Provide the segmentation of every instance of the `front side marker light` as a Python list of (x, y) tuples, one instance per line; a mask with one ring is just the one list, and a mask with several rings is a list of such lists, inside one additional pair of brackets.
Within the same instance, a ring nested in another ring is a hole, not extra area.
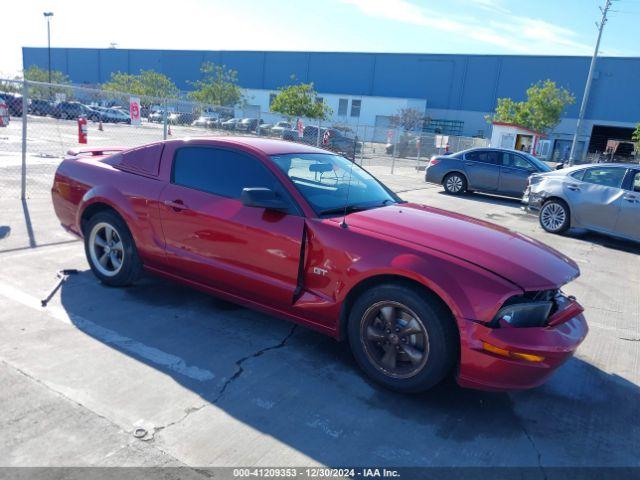
[(496, 346), (484, 341), (482, 345), (484, 350), (494, 354), (508, 358), (521, 360), (525, 360), (530, 362), (539, 363), (544, 361), (545, 357), (539, 355), (516, 352), (510, 351)]

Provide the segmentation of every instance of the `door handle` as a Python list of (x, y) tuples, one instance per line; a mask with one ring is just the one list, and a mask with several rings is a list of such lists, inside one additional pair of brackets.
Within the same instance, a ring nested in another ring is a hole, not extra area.
[(165, 200), (164, 203), (167, 206), (171, 208), (175, 211), (180, 211), (184, 210), (188, 208), (184, 203), (182, 200), (177, 199), (173, 201), (169, 200)]
[(571, 184), (567, 186), (567, 188), (573, 191), (579, 191), (581, 190), (579, 186), (574, 184)]
[(623, 196), (624, 199), (632, 203), (635, 203), (639, 201), (640, 199), (640, 197), (639, 197), (635, 195), (630, 195), (628, 194)]

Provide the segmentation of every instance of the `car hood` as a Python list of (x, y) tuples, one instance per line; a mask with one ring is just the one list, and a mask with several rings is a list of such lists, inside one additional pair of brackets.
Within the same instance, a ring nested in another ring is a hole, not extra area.
[(350, 214), (347, 219), (349, 226), (374, 232), (403, 241), (407, 241), (457, 257), (490, 271), (528, 291), (558, 288), (579, 275), (579, 269), (576, 263), (561, 253), (542, 243), (518, 233), (491, 223), (448, 211), (416, 204), (409, 203), (378, 208)]

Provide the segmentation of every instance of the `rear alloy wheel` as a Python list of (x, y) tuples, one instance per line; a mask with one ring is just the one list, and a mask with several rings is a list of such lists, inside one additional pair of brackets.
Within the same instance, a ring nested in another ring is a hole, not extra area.
[(569, 228), (570, 222), (570, 214), (569, 209), (565, 202), (553, 199), (546, 202), (544, 204), (540, 211), (539, 218), (540, 224), (545, 231), (557, 234), (565, 232)]
[(142, 265), (139, 259), (132, 236), (123, 220), (116, 213), (109, 211), (96, 213), (89, 221), (85, 231), (85, 252), (93, 273), (104, 283), (111, 286), (125, 286), (134, 282), (141, 273)]
[(452, 369), (457, 357), (457, 335), (450, 315), (440, 304), (421, 292), (401, 285), (390, 284), (376, 287), (368, 291), (356, 300), (350, 313), (348, 328), (349, 340), (354, 357), (362, 369), (374, 380), (389, 388), (404, 392), (415, 392), (425, 390), (440, 382)]
[(456, 173), (451, 173), (446, 176), (443, 182), (443, 185), (446, 192), (453, 195), (457, 195), (461, 194), (465, 192), (467, 188), (467, 184), (466, 180), (462, 174)]

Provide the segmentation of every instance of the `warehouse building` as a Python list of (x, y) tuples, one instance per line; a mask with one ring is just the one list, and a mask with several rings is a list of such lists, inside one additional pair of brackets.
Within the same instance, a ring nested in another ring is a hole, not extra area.
[[(113, 72), (137, 73), (142, 69), (150, 69), (166, 74), (183, 90), (190, 90), (192, 81), (200, 79), (202, 62), (211, 62), (235, 69), (248, 101), (245, 115), (250, 116), (257, 111), (268, 111), (270, 101), (280, 87), (290, 84), (292, 75), (301, 82), (313, 82), (320, 96), (333, 110), (333, 121), (353, 125), (388, 126), (390, 118), (402, 108), (417, 108), (431, 119), (424, 130), (445, 134), (489, 137), (491, 128), (483, 117), (493, 111), (498, 98), (509, 97), (519, 100), (524, 98), (526, 89), (538, 80), (550, 79), (574, 93), (577, 99), (576, 104), (568, 108), (561, 123), (548, 137), (544, 156), (556, 159), (567, 157), (591, 58), (572, 56), (467, 55), (307, 52), (207, 51), (55, 48), (51, 52), (52, 69), (62, 71), (76, 84), (95, 85), (108, 81)], [(637, 91), (640, 80), (640, 57), (605, 57), (598, 60), (592, 91), (580, 144), (581, 151), (604, 151), (608, 140), (628, 140), (640, 118), (640, 96)], [(23, 68), (35, 65), (47, 69), (48, 49), (24, 47), (23, 52)]]

